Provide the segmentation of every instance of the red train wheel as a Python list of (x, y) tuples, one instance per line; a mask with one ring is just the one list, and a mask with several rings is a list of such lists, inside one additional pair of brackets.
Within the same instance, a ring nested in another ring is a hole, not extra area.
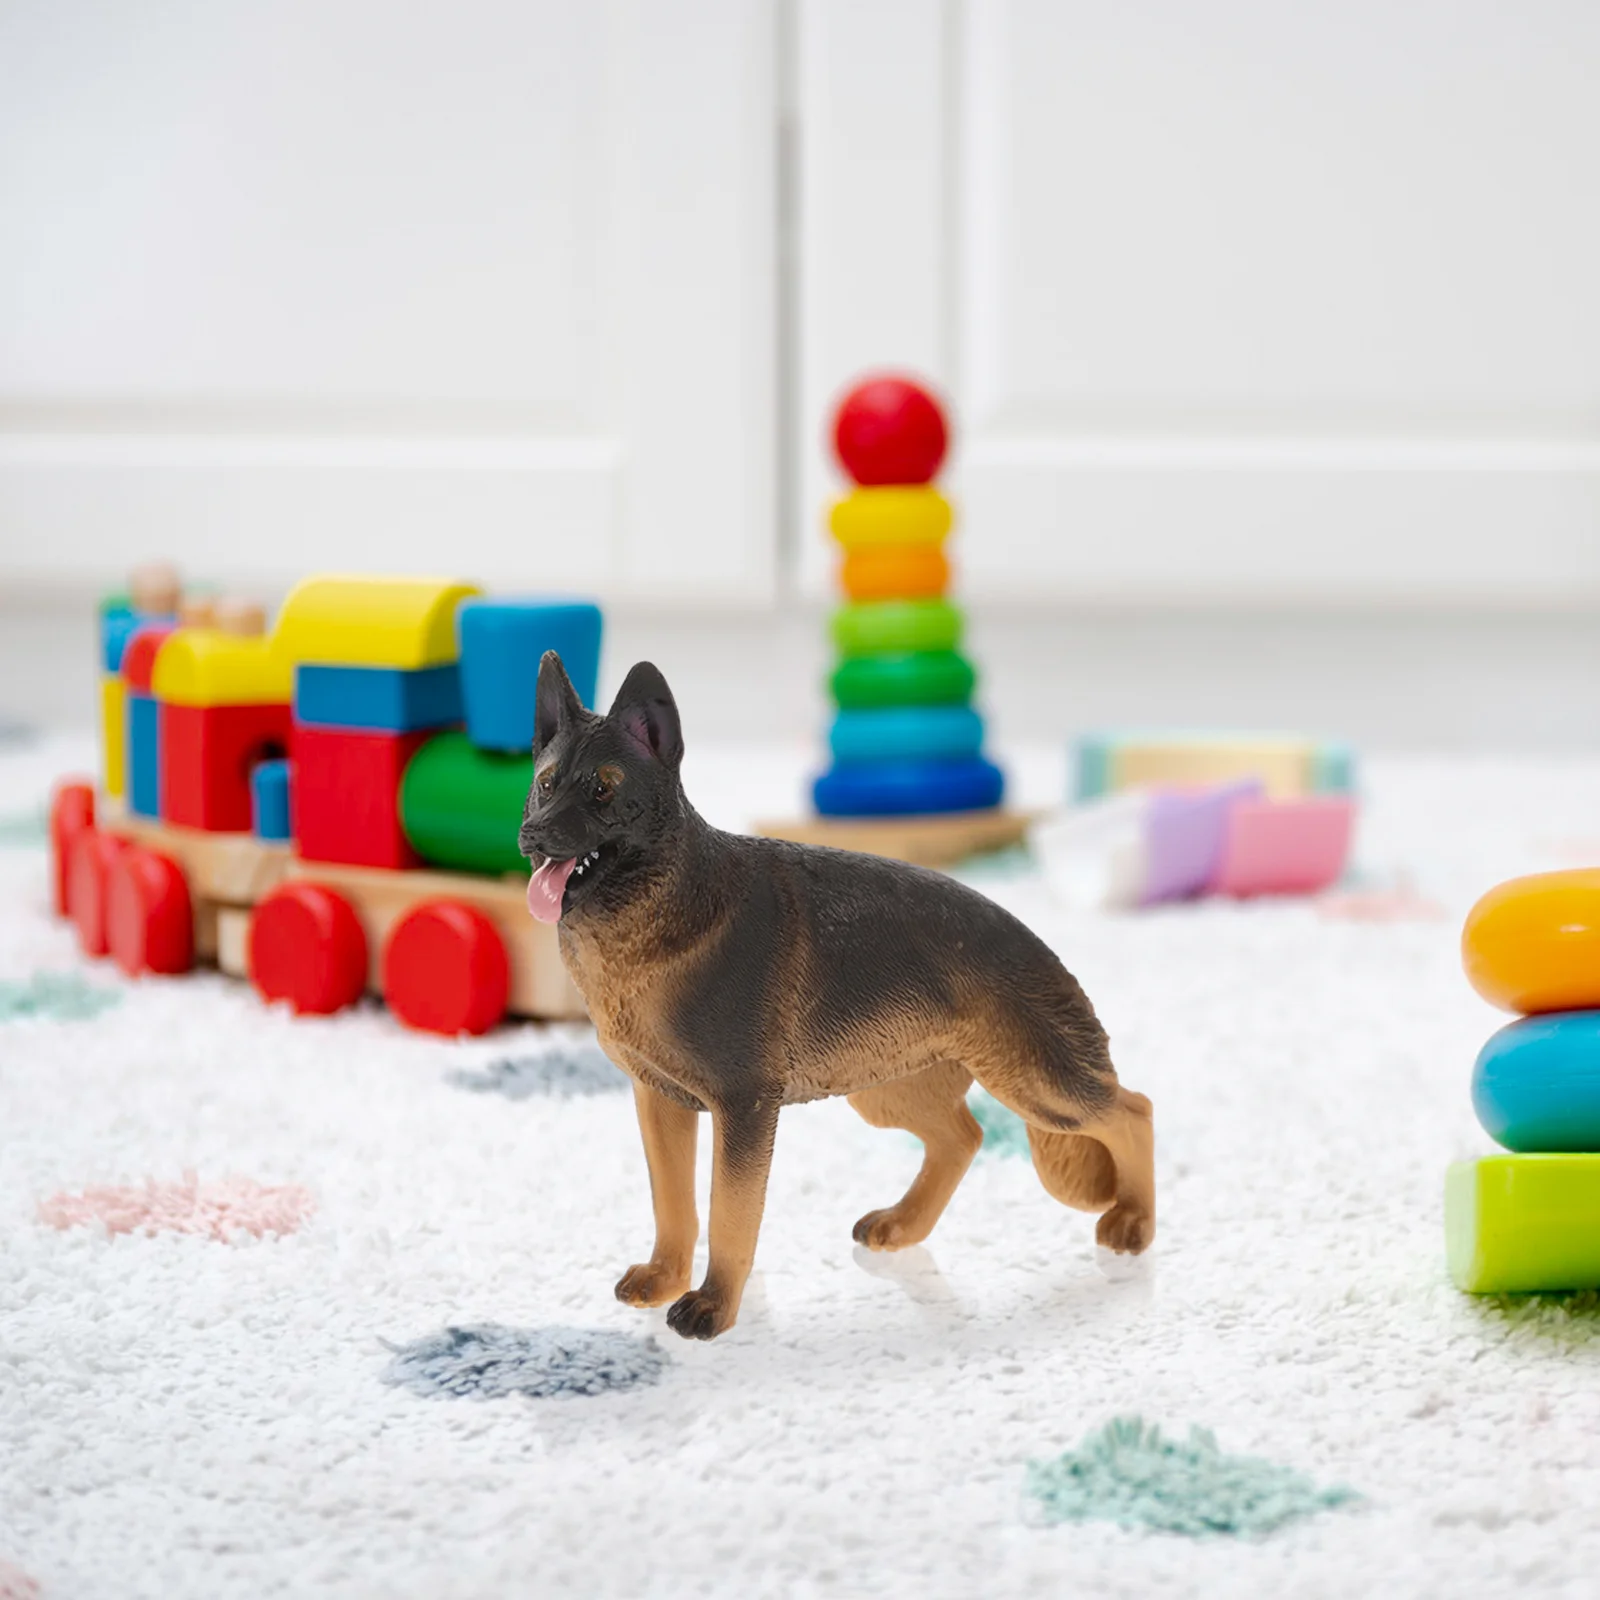
[(93, 830), (95, 813), (94, 790), (88, 782), (74, 781), (61, 784), (54, 793), (49, 822), (53, 892), (56, 915), (69, 917), (69, 880), (72, 843), (82, 834)]
[(181, 868), (169, 858), (131, 843), (119, 852), (107, 875), (106, 922), (108, 948), (123, 971), (131, 977), (146, 972), (173, 976), (188, 971), (193, 963), (193, 911), (187, 884)]
[(110, 873), (116, 861), (129, 845), (124, 839), (91, 828), (76, 834), (71, 843), (67, 863), (67, 910), (77, 929), (80, 945), (86, 955), (103, 958), (108, 952), (108, 927), (107, 910)]
[(509, 990), (509, 965), (503, 941), (490, 919), (472, 907), (447, 900), (420, 904), (400, 919), (389, 939), (383, 958), (383, 994), (390, 1008), (408, 1027), (448, 1035), (484, 1033), (505, 1016)]
[(248, 967), (255, 988), (268, 1002), (287, 999), (297, 1014), (328, 1015), (354, 1003), (367, 988), (368, 951), (365, 931), (355, 911), (345, 899), (327, 887), (299, 881), (281, 884), (260, 902), (251, 921), (248, 938)]

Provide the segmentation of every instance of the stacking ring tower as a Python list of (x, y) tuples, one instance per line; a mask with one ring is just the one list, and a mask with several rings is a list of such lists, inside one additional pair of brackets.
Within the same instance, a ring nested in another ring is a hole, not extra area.
[(963, 651), (964, 615), (947, 597), (951, 571), (943, 547), (953, 524), (953, 509), (934, 481), (947, 453), (949, 431), (943, 410), (925, 387), (902, 377), (881, 376), (862, 381), (843, 398), (833, 422), (833, 448), (853, 487), (831, 507), (828, 526), (842, 550), (840, 577), (846, 601), (832, 616), (831, 635), (839, 657), (828, 686), (836, 709), (830, 732), (831, 765), (813, 784), (813, 801), (820, 816), (838, 818), (930, 816), (991, 811), (1000, 806), (1004, 776), (983, 754), (985, 724), (971, 703), (977, 675)]

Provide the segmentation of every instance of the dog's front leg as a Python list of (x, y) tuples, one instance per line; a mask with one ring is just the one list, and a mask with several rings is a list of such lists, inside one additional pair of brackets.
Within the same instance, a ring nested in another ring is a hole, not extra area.
[(706, 1277), (700, 1287), (682, 1296), (668, 1311), (668, 1325), (685, 1338), (711, 1339), (734, 1324), (753, 1259), (762, 1216), (780, 1102), (774, 1097), (712, 1107), (714, 1145), (710, 1227), (710, 1258)]
[(614, 1287), (617, 1299), (634, 1306), (655, 1306), (677, 1299), (689, 1286), (698, 1228), (694, 1189), (698, 1112), (669, 1099), (639, 1080), (635, 1080), (636, 1109), (648, 1166), (655, 1223), (655, 1242), (649, 1262), (630, 1267)]

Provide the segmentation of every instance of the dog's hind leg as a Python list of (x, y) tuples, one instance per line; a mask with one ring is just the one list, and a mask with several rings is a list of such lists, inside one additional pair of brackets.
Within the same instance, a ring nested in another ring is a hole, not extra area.
[(1115, 1203), (1098, 1220), (1095, 1237), (1100, 1245), (1119, 1253), (1139, 1254), (1150, 1245), (1155, 1230), (1155, 1192), (1153, 1162), (1153, 1107), (1147, 1096), (1118, 1086), (1114, 1108), (1086, 1132), (1109, 1150), (1116, 1169)]
[(972, 1079), (970, 1072), (955, 1062), (946, 1062), (925, 1069), (909, 1077), (850, 1095), (850, 1103), (865, 1120), (876, 1127), (904, 1129), (924, 1142), (924, 1162), (904, 1197), (893, 1206), (865, 1214), (854, 1226), (853, 1237), (872, 1250), (896, 1250), (922, 1242), (933, 1229), (982, 1143), (982, 1130), (964, 1100)]

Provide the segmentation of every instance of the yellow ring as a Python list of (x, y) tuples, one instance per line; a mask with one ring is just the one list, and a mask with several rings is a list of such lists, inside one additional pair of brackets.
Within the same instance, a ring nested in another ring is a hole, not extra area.
[(949, 533), (954, 518), (951, 504), (937, 489), (927, 486), (897, 486), (858, 487), (831, 506), (829, 522), (832, 533), (847, 550), (872, 545), (916, 543), (937, 543)]

